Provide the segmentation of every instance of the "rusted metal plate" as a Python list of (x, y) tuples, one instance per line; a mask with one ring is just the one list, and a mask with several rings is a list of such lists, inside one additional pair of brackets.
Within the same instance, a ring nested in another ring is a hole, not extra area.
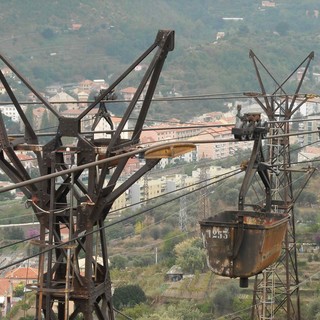
[(200, 221), (204, 245), (208, 253), (208, 265), (213, 272), (220, 275), (235, 278), (235, 277), (246, 278), (257, 274), (277, 260), (281, 254), (282, 244), (287, 228), (287, 223), (290, 217), (276, 214), (265, 213), (230, 211), (225, 211), (207, 219)]

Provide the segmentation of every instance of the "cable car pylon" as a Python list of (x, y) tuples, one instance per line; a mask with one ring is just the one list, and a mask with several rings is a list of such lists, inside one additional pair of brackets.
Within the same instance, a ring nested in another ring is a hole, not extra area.
[[(277, 313), (288, 320), (301, 320), (298, 270), (295, 226), (294, 205), (298, 197), (315, 170), (314, 168), (301, 169), (293, 167), (290, 160), (289, 121), (294, 113), (309, 99), (309, 95), (304, 95), (302, 100), (299, 93), (310, 63), (314, 56), (313, 51), (282, 83), (278, 82), (251, 49), (250, 56), (253, 62), (261, 93), (255, 94), (250, 93), (246, 94), (256, 101), (268, 118), (268, 124), (261, 122), (259, 115), (249, 113), (238, 117), (244, 124), (238, 123), (233, 130), (236, 140), (254, 140), (253, 149), (250, 159), (241, 164), (245, 174), (239, 194), (238, 205), (238, 210), (221, 212), (204, 220), (200, 221), (204, 244), (208, 252), (208, 265), (217, 274), (232, 278), (240, 277), (240, 286), (244, 287), (248, 286), (248, 277), (255, 276), (251, 314), (251, 319), (266, 320), (277, 319)], [(305, 172), (305, 183), (297, 190), (293, 190), (292, 183), (292, 176), (293, 172)], [(303, 68), (303, 71), (295, 91), (291, 96), (286, 91), (285, 86), (288, 82), (292, 85), (294, 75)], [(264, 84), (262, 70), (272, 80), (274, 91), (268, 95)], [(262, 188), (257, 192), (253, 189), (258, 187)], [(250, 190), (255, 191), (248, 197)]]
[[(274, 170), (270, 170), (270, 189), (272, 200), (272, 210), (282, 215), (290, 217), (286, 234), (284, 240), (282, 253), (278, 261), (262, 274), (262, 279), (259, 274), (256, 277), (254, 287), (252, 310), (252, 319), (276, 319), (277, 314), (282, 314), (289, 320), (301, 320), (298, 265), (296, 241), (295, 218), (294, 206), (298, 197), (313, 173), (315, 169), (311, 168), (302, 171), (306, 172), (305, 184), (297, 190), (293, 190), (292, 182), (292, 176), (296, 169), (291, 165), (290, 152), (290, 142), (289, 137), (266, 139), (268, 155), (266, 161)], [(301, 88), (311, 62), (314, 57), (314, 52), (310, 53), (282, 83), (279, 83), (271, 73), (252, 51), (250, 51), (250, 56), (253, 62), (262, 95), (266, 93), (265, 86), (262, 79), (262, 70), (264, 70), (269, 79), (271, 78), (275, 89), (269, 97), (260, 98), (256, 96), (254, 99), (261, 107), (266, 114), (270, 123), (269, 131), (272, 136), (287, 134), (290, 132), (289, 121), (293, 115), (309, 99), (307, 95), (301, 100), (297, 100)], [(303, 70), (295, 91), (292, 95), (288, 94), (286, 90), (285, 85), (293, 82), (296, 78), (298, 70)]]

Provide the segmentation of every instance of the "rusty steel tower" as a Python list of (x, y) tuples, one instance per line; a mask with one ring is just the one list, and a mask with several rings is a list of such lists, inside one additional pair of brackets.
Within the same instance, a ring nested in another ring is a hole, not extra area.
[[(278, 83), (267, 69), (254, 53), (250, 51), (261, 90), (261, 93), (245, 93), (256, 101), (268, 118), (268, 122), (262, 121), (260, 113), (250, 112), (242, 115), (238, 112), (237, 116), (240, 121), (232, 130), (236, 140), (254, 140), (250, 159), (242, 162), (240, 168), (245, 172), (239, 192), (237, 210), (225, 210), (199, 221), (204, 245), (208, 253), (208, 266), (216, 274), (231, 278), (240, 278), (240, 287), (248, 287), (249, 283), (248, 278), (255, 276), (252, 306), (249, 311), (252, 320), (273, 320), (278, 319), (301, 320), (298, 268), (295, 225), (294, 205), (316, 168), (301, 168), (292, 164), (290, 157), (290, 125), (292, 115), (312, 96), (299, 92), (313, 56), (312, 52), (283, 83)], [(302, 71), (296, 91), (291, 96), (287, 93), (285, 85), (289, 82), (292, 86), (292, 77), (298, 70)], [(304, 182), (294, 191), (292, 176), (296, 173), (303, 174)], [(262, 80), (264, 74), (271, 78), (274, 91), (269, 95)]]
[[(42, 104), (58, 121), (58, 129), (44, 145), (40, 145), (38, 137), (4, 74), (0, 70), (0, 79), (11, 101), (18, 113), (24, 125), (24, 134), (14, 136), (7, 133), (4, 122), (0, 113), (0, 168), (17, 184), (27, 181), (21, 189), (31, 205), (40, 223), (40, 238), (36, 243), (40, 249), (38, 282), (36, 286), (36, 319), (76, 319), (80, 314), (86, 319), (114, 320), (114, 316), (106, 239), (105, 220), (114, 202), (135, 182), (159, 162), (160, 156), (151, 156), (145, 160), (145, 164), (125, 181), (119, 179), (129, 159), (139, 153), (139, 139), (144, 123), (162, 68), (168, 53), (174, 49), (174, 30), (160, 30), (151, 46), (107, 89), (101, 92), (98, 97), (75, 118), (61, 116), (55, 109), (15, 68), (4, 56), (0, 56), (1, 60), (37, 98)], [(113, 99), (116, 88), (135, 68), (150, 55), (148, 67), (118, 126), (115, 130), (106, 106), (109, 99)], [(18, 151), (27, 151), (33, 154), (37, 162), (38, 176), (32, 178), (17, 155)], [(94, 131), (100, 121), (105, 121), (109, 126), (103, 138), (96, 139)], [(85, 131), (84, 120), (89, 113), (97, 117), (89, 130)], [(130, 134), (125, 129), (133, 112), (135, 113)], [(138, 108), (136, 103), (142, 101)]]
[[(289, 320), (301, 320), (300, 306), (299, 283), (295, 229), (295, 222), (294, 205), (303, 188), (293, 191), (292, 182), (292, 175), (296, 172), (306, 172), (305, 186), (314, 171), (313, 167), (305, 170), (300, 170), (291, 165), (290, 152), (290, 120), (295, 112), (308, 100), (309, 96), (300, 92), (302, 84), (305, 79), (310, 63), (314, 56), (312, 51), (301, 64), (280, 84), (265, 66), (251, 50), (250, 57), (253, 62), (261, 92), (253, 95), (254, 100), (259, 104), (267, 116), (270, 128), (269, 132), (270, 138), (265, 140), (268, 155), (264, 162), (268, 164), (269, 171), (271, 204), (273, 212), (290, 216), (288, 227), (284, 241), (282, 254), (276, 263), (263, 271), (262, 275), (256, 275), (253, 296), (252, 319), (277, 319), (276, 314), (280, 315)], [(286, 85), (293, 81), (298, 71), (302, 71), (294, 94), (288, 94)], [(265, 75), (275, 90), (268, 95), (263, 79)]]

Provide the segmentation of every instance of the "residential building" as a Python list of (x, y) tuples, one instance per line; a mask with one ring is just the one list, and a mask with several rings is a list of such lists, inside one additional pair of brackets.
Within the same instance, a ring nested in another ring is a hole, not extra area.
[(13, 76), (13, 71), (8, 67), (6, 66), (2, 68), (1, 71), (4, 76)]
[(56, 84), (56, 85), (47, 86), (46, 89), (46, 93), (50, 95), (54, 95), (61, 91), (62, 89), (61, 85)]
[(13, 292), (12, 285), (10, 279), (2, 278), (0, 278), (0, 317), (1, 319), (5, 317), (8, 312), (10, 311), (12, 302), (12, 290)]
[(129, 87), (125, 88), (121, 90), (120, 91), (120, 92), (123, 96), (124, 100), (132, 100), (133, 97), (136, 92), (137, 89), (133, 87)]
[(225, 36), (225, 32), (217, 32), (216, 36), (216, 40), (223, 39)]
[(310, 116), (314, 114), (319, 114), (320, 112), (320, 97), (315, 97), (307, 100), (303, 106), (301, 108), (301, 113), (306, 116)]
[(262, 1), (261, 4), (262, 7), (270, 7), (268, 8), (272, 7), (276, 7), (276, 3), (273, 1)]
[(318, 141), (320, 142), (319, 132), (320, 123), (317, 116), (309, 116), (307, 121), (305, 122), (304, 123), (304, 130), (311, 132), (306, 135), (304, 135), (304, 145), (307, 145), (317, 143)]
[[(214, 127), (205, 129), (198, 135), (202, 138), (196, 137), (189, 139), (190, 142), (194, 142), (197, 146), (197, 155), (199, 160), (204, 159), (210, 159), (215, 160), (225, 158), (232, 155), (236, 152), (249, 148), (253, 143), (244, 141), (242, 142), (235, 141), (233, 136), (231, 133), (231, 127)], [(196, 144), (197, 140), (208, 141), (207, 143)]]
[[(198, 184), (200, 177), (200, 169), (193, 171), (191, 176), (180, 174), (166, 175), (164, 172), (162, 177), (153, 178), (152, 174), (149, 176), (145, 176), (132, 185), (122, 197), (122, 199), (114, 203), (112, 210), (120, 209), (130, 205), (135, 209), (140, 208), (145, 200), (148, 200), (183, 188), (184, 191), (192, 191), (198, 188)], [(208, 168), (207, 173), (207, 178), (210, 179), (219, 178), (231, 170), (220, 167), (214, 166)]]
[(100, 92), (100, 90), (104, 90), (108, 88), (109, 86), (109, 84), (104, 81), (106, 80), (102, 79), (94, 79), (93, 82), (92, 87), (92, 91), (95, 91)]
[(94, 87), (94, 82), (91, 80), (85, 79), (87, 80), (84, 80), (80, 82), (78, 87), (80, 91), (83, 91), (89, 93), (91, 92), (93, 85)]
[(27, 284), (30, 283), (36, 283), (38, 279), (38, 269), (30, 267), (18, 267), (18, 268), (8, 271), (5, 275), (5, 279), (10, 279), (13, 286), (13, 288), (17, 285), (21, 283)]
[(82, 108), (87, 106), (88, 105), (88, 101), (89, 95), (88, 93), (84, 91), (81, 91), (77, 93), (77, 95), (79, 103), (79, 107), (81, 107)]
[(308, 146), (307, 146), (301, 150), (298, 154), (298, 162), (304, 162), (308, 163), (310, 160), (310, 164), (312, 160), (316, 158), (320, 158), (320, 147)]
[(32, 109), (32, 116), (33, 114), (32, 125), (34, 130), (38, 130), (41, 128), (43, 121), (44, 114), (47, 113), (48, 115), (48, 111), (46, 108), (42, 107), (40, 107)]
[(59, 111), (61, 108), (63, 106), (68, 109), (74, 109), (78, 108), (77, 101), (77, 100), (65, 92), (64, 91), (60, 91), (50, 98), (49, 97), (49, 101), (50, 103), (54, 103), (54, 105), (57, 111)]
[(77, 31), (81, 29), (82, 25), (83, 24), (77, 23), (73, 23), (71, 26), (71, 30), (73, 31)]
[(0, 94), (4, 94), (6, 91), (6, 90), (3, 84), (2, 83), (1, 81), (0, 83)]
[[(15, 122), (19, 122), (20, 121), (20, 117), (18, 112), (14, 105), (12, 104), (10, 105), (1, 105), (0, 108), (1, 114), (2, 114), (10, 118), (11, 118), (11, 120)], [(0, 89), (1, 91), (1, 86)]]

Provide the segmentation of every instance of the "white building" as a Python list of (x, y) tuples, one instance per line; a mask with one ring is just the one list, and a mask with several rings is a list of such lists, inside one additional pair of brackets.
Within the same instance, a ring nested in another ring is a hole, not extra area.
[(19, 114), (14, 105), (2, 105), (1, 107), (0, 105), (0, 110), (2, 114), (12, 119), (12, 121), (17, 122), (19, 122), (20, 118)]

